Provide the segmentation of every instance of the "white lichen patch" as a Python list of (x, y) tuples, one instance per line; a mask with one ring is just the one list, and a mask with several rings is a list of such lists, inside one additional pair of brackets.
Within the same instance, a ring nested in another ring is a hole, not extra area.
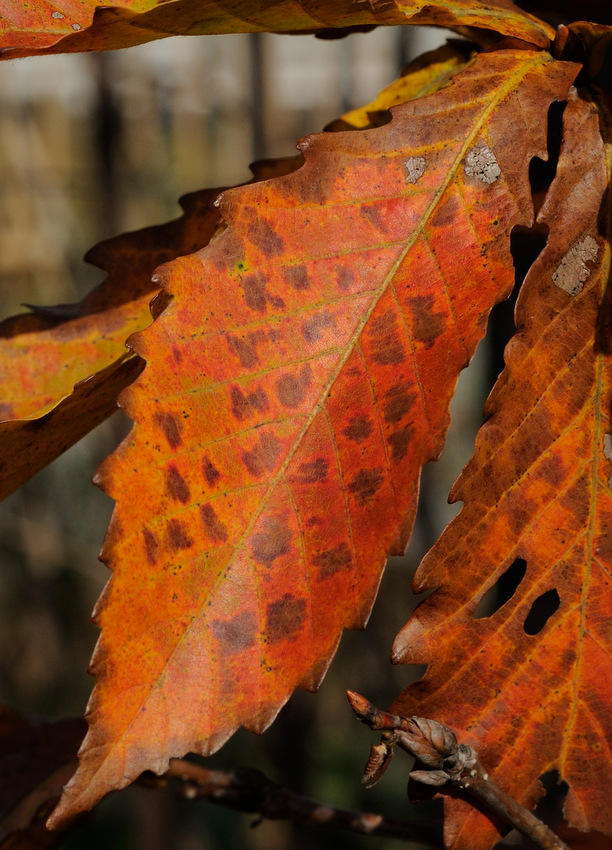
[(426, 161), (424, 157), (410, 157), (405, 163), (407, 173), (406, 182), (413, 184), (417, 182), (424, 174), (426, 167)]
[(596, 261), (598, 253), (598, 246), (596, 240), (590, 236), (586, 236), (572, 247), (562, 259), (560, 264), (552, 276), (553, 282), (559, 287), (573, 296), (579, 293), (582, 289), (591, 272), (586, 263)]
[(58, 11), (54, 11), (51, 16), (55, 19), (64, 19), (65, 15)]
[(491, 184), (497, 180), (501, 173), (500, 167), (493, 151), (488, 145), (480, 145), (471, 149), (467, 155), (465, 161), (465, 171), (468, 176), (476, 179), (486, 184)]

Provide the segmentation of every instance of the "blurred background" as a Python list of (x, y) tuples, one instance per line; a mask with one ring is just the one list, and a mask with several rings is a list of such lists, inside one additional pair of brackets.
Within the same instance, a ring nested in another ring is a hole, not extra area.
[[(311, 36), (252, 35), (170, 39), (107, 54), (44, 57), (0, 63), (0, 318), (22, 311), (22, 303), (51, 304), (78, 300), (102, 279), (103, 273), (82, 263), (83, 253), (101, 239), (178, 217), (180, 195), (205, 187), (229, 185), (249, 179), (248, 163), (258, 158), (292, 155), (299, 137), (317, 131), (345, 111), (365, 103), (395, 78), (412, 57), (445, 41), (445, 31), (399, 27), (324, 42)], [(471, 454), (484, 400), (497, 367), (491, 367), (490, 346), (485, 342), (462, 380), (452, 408), (453, 423), (443, 458), (424, 470), (421, 507), (407, 557), (390, 559), (367, 632), (346, 634), (319, 694), (297, 693), (262, 738), (241, 731), (206, 764), (219, 768), (254, 765), (272, 778), (321, 801), (401, 817), (428, 818), (440, 812), (432, 803), (411, 810), (406, 800), (407, 759), (398, 755), (381, 784), (365, 793), (359, 781), (374, 736), (356, 722), (346, 702), (345, 688), (357, 690), (384, 708), (421, 670), (392, 667), (388, 661), (392, 640), (416, 603), (410, 584), (418, 562), (459, 506), (447, 506), (446, 493)], [(85, 671), (98, 634), (88, 618), (107, 577), (107, 569), (96, 560), (113, 504), (89, 482), (98, 464), (129, 429), (129, 422), (119, 413), (0, 505), (0, 700), (34, 719), (82, 715), (93, 681)], [(327, 830), (307, 830), (276, 821), (251, 827), (254, 819), (207, 803), (178, 800), (172, 792), (135, 787), (111, 796), (60, 845), (68, 850), (146, 850), (360, 848), (395, 850), (407, 844)]]

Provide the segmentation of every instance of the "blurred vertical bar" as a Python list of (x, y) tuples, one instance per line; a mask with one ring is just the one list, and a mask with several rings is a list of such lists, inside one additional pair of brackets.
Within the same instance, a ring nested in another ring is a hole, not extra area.
[(254, 160), (264, 159), (269, 156), (267, 125), (266, 93), (265, 89), (266, 85), (263, 45), (263, 35), (259, 33), (250, 33), (249, 38), (250, 92), (250, 111), (252, 118), (251, 130), (252, 134), (252, 155)]
[(118, 105), (116, 91), (111, 78), (114, 61), (113, 55), (108, 53), (95, 53), (90, 55), (96, 87), (92, 113), (94, 155), (97, 166), (97, 209), (99, 234), (101, 238), (109, 237), (118, 232), (120, 219), (118, 207), (118, 159), (124, 127), (124, 116)]

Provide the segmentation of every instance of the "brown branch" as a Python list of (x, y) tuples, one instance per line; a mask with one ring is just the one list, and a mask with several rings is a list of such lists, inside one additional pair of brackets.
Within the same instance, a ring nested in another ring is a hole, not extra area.
[(183, 759), (171, 759), (169, 769), (161, 778), (145, 773), (140, 779), (141, 784), (157, 787), (166, 785), (170, 779), (177, 780), (182, 784), (180, 792), (186, 799), (205, 799), (239, 811), (255, 813), (264, 818), (273, 820), (287, 819), (304, 826), (330, 826), (363, 834), (418, 842), (434, 847), (441, 847), (442, 842), (440, 826), (430, 823), (387, 818), (382, 815), (338, 808), (322, 804), (298, 794), (271, 780), (258, 770), (250, 768), (239, 768), (229, 771), (212, 770)]
[(455, 735), (450, 728), (433, 720), (417, 717), (405, 718), (379, 710), (366, 699), (353, 691), (347, 691), (349, 701), (358, 718), (375, 730), (383, 730), (381, 744), (373, 746), (362, 780), (369, 786), (375, 784), (381, 777), (390, 761), (395, 744), (411, 754), (427, 769), (411, 771), (410, 778), (425, 784), (439, 787), (444, 794), (444, 786), (457, 789), (469, 800), (470, 795), (508, 823), (543, 850), (571, 850), (568, 846), (531, 812), (522, 806), (492, 781), (478, 760), (477, 754), (471, 747), (458, 743)]

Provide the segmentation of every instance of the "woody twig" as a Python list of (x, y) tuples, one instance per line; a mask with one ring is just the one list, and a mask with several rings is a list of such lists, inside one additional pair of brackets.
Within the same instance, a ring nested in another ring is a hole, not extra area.
[(260, 819), (287, 819), (303, 826), (329, 826), (363, 834), (399, 839), (405, 841), (417, 841), (422, 844), (440, 848), (441, 844), (441, 829), (436, 824), (390, 818), (377, 814), (340, 808), (321, 803), (294, 792), (282, 785), (271, 780), (258, 770), (250, 768), (238, 768), (226, 771), (210, 769), (193, 762), (182, 759), (171, 759), (169, 770), (161, 777), (145, 774), (140, 779), (140, 783), (152, 787), (166, 786), (169, 780), (178, 781), (180, 794), (187, 799), (205, 799), (242, 812), (256, 813)]
[(379, 710), (361, 695), (348, 690), (349, 701), (358, 718), (372, 729), (382, 732), (381, 743), (373, 746), (362, 781), (369, 787), (375, 784), (382, 776), (392, 756), (395, 744), (413, 755), (425, 769), (414, 770), (409, 774), (413, 780), (439, 788), (442, 794), (445, 788), (455, 788), (469, 801), (474, 798), (544, 850), (569, 850), (568, 846), (531, 812), (518, 803), (491, 780), (478, 759), (477, 753), (469, 746), (459, 743), (453, 731), (448, 727), (436, 721), (418, 717), (405, 718)]

